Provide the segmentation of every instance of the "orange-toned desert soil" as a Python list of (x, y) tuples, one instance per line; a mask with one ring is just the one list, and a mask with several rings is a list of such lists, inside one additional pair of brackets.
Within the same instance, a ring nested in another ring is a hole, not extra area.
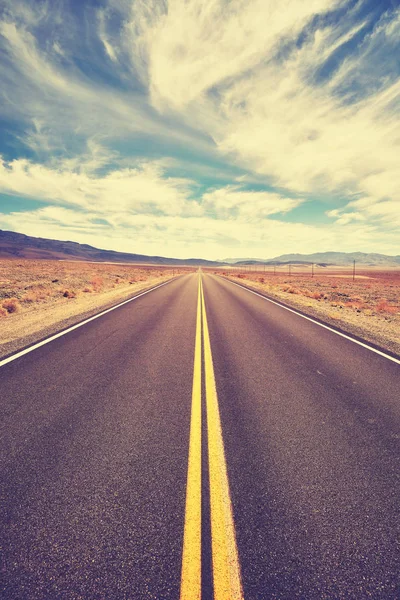
[(293, 268), (290, 277), (287, 268), (280, 267), (274, 275), (273, 270), (261, 271), (252, 271), (232, 269), (220, 270), (214, 272), (263, 292), (270, 297), (281, 301), (323, 321), (362, 338), (394, 353), (400, 356), (400, 269), (376, 270), (359, 270), (353, 282), (351, 269), (332, 271), (319, 269), (312, 278), (311, 272), (297, 272)]
[[(97, 263), (37, 260), (18, 260), (1, 259), (0, 264), (0, 356), (4, 356), (17, 349), (131, 296), (137, 292), (194, 269)], [(218, 270), (214, 272), (250, 286), (322, 320), (400, 355), (400, 270), (377, 270), (359, 271), (354, 282), (350, 270), (331, 271), (319, 269), (312, 278), (310, 272), (297, 272), (293, 269), (290, 277), (281, 267), (275, 274), (271, 271), (251, 271), (234, 269)]]
[(0, 356), (4, 356), (20, 348), (113, 304), (132, 296), (140, 290), (151, 287), (187, 271), (185, 269), (168, 267), (76, 262), (71, 261), (3, 259), (0, 262)]

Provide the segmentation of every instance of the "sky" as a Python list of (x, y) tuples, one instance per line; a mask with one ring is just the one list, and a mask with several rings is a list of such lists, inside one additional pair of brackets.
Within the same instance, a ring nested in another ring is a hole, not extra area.
[(90, 244), (101, 248), (167, 257), (220, 259), (238, 257), (269, 258), (291, 252), (358, 251), (400, 255), (400, 0), (34, 0), (0, 0), (0, 228), (30, 235)]

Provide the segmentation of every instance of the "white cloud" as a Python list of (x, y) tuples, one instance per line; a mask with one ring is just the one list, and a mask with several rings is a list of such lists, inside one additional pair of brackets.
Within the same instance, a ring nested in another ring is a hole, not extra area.
[(244, 221), (256, 221), (274, 214), (287, 213), (300, 204), (303, 200), (287, 197), (273, 192), (247, 190), (239, 185), (231, 185), (210, 190), (196, 200), (193, 197), (197, 187), (194, 181), (187, 178), (171, 177), (167, 175), (168, 161), (140, 161), (132, 168), (107, 169), (112, 161), (118, 161), (117, 155), (106, 151), (100, 144), (90, 141), (87, 154), (71, 159), (60, 160), (54, 159), (47, 165), (37, 163), (24, 159), (7, 162), (0, 156), (0, 193), (44, 200), (48, 202), (79, 208), (86, 211), (96, 210), (98, 214), (113, 215), (114, 220), (118, 218), (118, 214), (154, 214), (156, 219), (161, 215), (198, 216), (206, 214), (217, 219), (238, 219)]
[(216, 189), (204, 194), (202, 198), (202, 207), (205, 212), (213, 215), (219, 218), (230, 219), (239, 219), (249, 221), (257, 221), (270, 215), (288, 212), (298, 206), (302, 201), (298, 199), (288, 198), (282, 196), (278, 194), (264, 191), (251, 191), (245, 190), (237, 186), (227, 186), (227, 187)]
[[(0, 21), (0, 39), (4, 50), (10, 59), (0, 63), (0, 77), (3, 83), (0, 93), (4, 100), (0, 104), (0, 116), (7, 118), (17, 118), (29, 128), (25, 143), (36, 151), (47, 130), (49, 147), (64, 150), (65, 139), (69, 137), (75, 138), (75, 145), (81, 137), (86, 139), (99, 134), (107, 138), (120, 139), (145, 135), (171, 143), (184, 144), (203, 152), (212, 152), (212, 143), (194, 133), (190, 128), (178, 123), (162, 120), (148, 104), (144, 94), (136, 91), (126, 91), (92, 80), (81, 72), (57, 41), (51, 45), (50, 51), (39, 47), (37, 38), (30, 30), (31, 20), (17, 22), (17, 16), (12, 13), (13, 19)], [(111, 59), (116, 58), (116, 50), (109, 43), (108, 52)], [(104, 45), (106, 39), (106, 33), (99, 31)], [(41, 125), (41, 135), (37, 130), (38, 121)], [(40, 148), (44, 153), (46, 143)]]
[[(337, 26), (318, 31), (283, 62), (270, 60), (220, 88), (216, 98), (211, 95), (202, 101), (204, 108), (199, 114), (204, 117), (203, 124), (212, 134), (221, 152), (232, 157), (243, 166), (265, 176), (269, 182), (287, 190), (289, 195), (295, 193), (319, 195), (341, 192), (343, 196), (363, 195), (370, 198), (371, 207), (360, 214), (354, 201), (349, 206), (352, 217), (341, 215), (341, 223), (364, 219), (385, 229), (395, 226), (389, 217), (398, 211), (400, 183), (398, 165), (400, 150), (400, 125), (398, 103), (400, 96), (400, 80), (389, 78), (371, 92), (367, 89), (379, 68), (373, 61), (375, 47), (384, 29), (386, 38), (397, 34), (392, 22), (399, 23), (400, 13), (380, 24), (376, 33), (370, 35), (328, 80), (316, 84), (314, 75), (323, 63), (343, 42), (347, 41), (361, 29), (358, 25), (343, 33)], [(344, 103), (336, 90), (362, 66), (364, 73), (364, 86), (369, 92), (354, 103)]]
[(158, 217), (148, 214), (132, 214), (117, 212), (111, 226), (102, 220), (99, 225), (100, 213), (76, 213), (71, 209), (55, 207), (5, 215), (0, 215), (0, 228), (6, 229), (10, 228), (25, 234), (91, 244), (96, 247), (129, 252), (185, 258), (197, 256), (212, 259), (247, 255), (268, 258), (284, 253), (298, 251), (309, 253), (340, 248), (344, 251), (372, 251), (395, 254), (397, 236), (393, 232), (382, 241), (381, 231), (366, 224), (356, 224), (308, 225), (300, 223), (286, 223), (278, 220), (248, 221), (242, 219), (226, 220), (217, 220), (206, 215), (186, 217), (178, 215), (162, 215)]
[[(132, 41), (132, 59), (149, 89), (153, 103), (162, 111), (171, 110), (181, 113), (181, 117), (212, 136), (220, 152), (272, 184), (288, 190), (287, 195), (327, 194), (340, 192), (351, 199), (354, 194), (370, 197), (371, 209), (361, 212), (353, 202), (340, 215), (340, 224), (366, 221), (386, 229), (394, 224), (388, 218), (398, 210), (399, 189), (398, 160), (400, 149), (398, 101), (400, 90), (399, 78), (379, 77), (384, 51), (399, 41), (400, 10), (386, 12), (373, 30), (356, 45), (354, 41), (369, 22), (356, 20), (357, 5), (346, 14), (346, 19), (310, 29), (301, 46), (294, 46), (285, 58), (279, 57), (277, 49), (294, 39), (308, 24), (312, 16), (336, 7), (341, 3), (333, 1), (309, 2), (235, 1), (228, 4), (219, 0), (207, 3), (178, 0), (169, 2), (167, 11), (160, 2), (132, 2), (125, 29), (126, 40)], [(219, 216), (229, 218), (247, 210), (247, 217), (269, 215), (271, 196), (263, 198), (254, 194), (244, 203), (230, 203), (220, 189), (217, 197), (205, 197), (203, 201), (213, 204)], [(318, 72), (342, 47), (353, 42), (353, 51), (343, 59), (328, 77), (317, 79)], [(348, 102), (342, 100), (356, 91), (359, 96)]]
[(98, 20), (99, 24), (98, 29), (99, 37), (109, 58), (114, 62), (118, 60), (116, 51), (113, 45), (109, 39), (106, 32), (106, 18), (107, 18), (105, 10), (100, 9), (98, 12)]
[(337, 0), (309, 0), (305, 2), (290, 0), (279, 2), (272, 0), (232, 0), (228, 3), (223, 0), (213, 0), (209, 2), (170, 0), (167, 6), (156, 0), (137, 0), (132, 3), (131, 19), (126, 26), (126, 34), (133, 45), (133, 61), (141, 65), (140, 72), (144, 80), (148, 82), (154, 104), (159, 107), (165, 105), (179, 109), (196, 99), (213, 87), (230, 78), (238, 77), (247, 70), (253, 68), (269, 54), (274, 46), (285, 36), (293, 36), (300, 31), (311, 16), (339, 4)]
[(73, 206), (89, 211), (95, 210), (101, 214), (113, 215), (118, 211), (137, 213), (181, 214), (196, 212), (198, 204), (187, 201), (193, 182), (177, 178), (164, 178), (162, 169), (157, 163), (143, 162), (134, 168), (114, 170), (104, 175), (94, 174), (95, 169), (105, 164), (107, 156), (102, 155), (99, 148), (94, 146), (94, 153), (80, 160), (66, 161), (47, 166), (31, 162), (25, 159), (15, 160), (8, 163), (0, 158), (0, 193), (39, 199), (49, 202)]
[[(40, 210), (3, 217), (3, 223), (13, 223), (27, 233), (54, 231), (58, 236), (75, 234), (99, 246), (98, 231), (112, 247), (159, 254), (168, 239), (170, 255), (205, 255), (205, 244), (210, 257), (232, 254), (268, 256), (284, 252), (334, 249), (394, 251), (399, 220), (400, 84), (395, 58), (400, 38), (400, 9), (389, 10), (362, 42), (357, 41), (368, 21), (355, 18), (360, 2), (338, 21), (312, 18), (345, 3), (340, 0), (230, 0), (165, 0), (111, 0), (92, 12), (93, 22), (87, 22), (86, 72), (74, 54), (76, 32), (69, 27), (63, 38), (53, 33), (63, 22), (63, 4), (6, 1), (6, 17), (0, 24), (0, 48), (5, 59), (0, 65), (0, 117), (18, 122), (26, 133), (16, 137), (37, 154), (38, 160), (0, 161), (0, 192), (42, 200), (50, 205)], [(284, 215), (309, 198), (323, 196), (331, 223), (318, 226), (284, 222)], [(147, 159), (143, 139), (155, 141), (162, 160)], [(218, 171), (221, 162), (231, 163), (231, 186)], [(168, 159), (172, 144), (185, 153), (185, 160)], [(262, 185), (273, 191), (248, 191), (250, 183)], [(135, 248), (130, 247), (126, 227), (135, 232)], [(34, 28), (48, 24), (49, 40)], [(213, 187), (201, 195), (197, 189), (210, 180)], [(336, 58), (346, 44), (352, 48), (343, 59)], [(329, 196), (342, 199), (341, 206), (328, 201)], [(108, 150), (114, 143), (119, 142), (119, 151)], [(183, 176), (168, 177), (168, 169)], [(126, 157), (119, 155), (126, 141)], [(102, 48), (96, 58), (94, 48)]]
[(346, 224), (355, 221), (361, 221), (374, 223), (386, 232), (392, 231), (398, 236), (400, 225), (400, 198), (392, 199), (381, 199), (367, 196), (351, 202), (341, 209), (327, 211), (327, 215), (335, 219), (337, 224)]
[[(273, 64), (226, 89), (220, 106), (225, 120), (225, 132), (218, 131), (222, 151), (236, 154), (242, 162), (267, 175), (276, 183), (287, 188), (304, 192), (331, 191), (347, 186), (350, 191), (359, 190), (368, 176), (378, 169), (389, 172), (394, 169), (399, 148), (398, 127), (398, 117), (390, 111), (390, 102), (400, 91), (400, 83), (395, 83), (388, 89), (363, 102), (353, 105), (344, 105), (323, 86), (310, 86), (302, 77), (304, 55), (311, 52), (310, 47), (299, 51), (284, 67)], [(313, 49), (318, 54), (318, 46)], [(265, 94), (266, 84), (269, 89)]]
[(17, 21), (15, 22), (32, 26), (36, 25), (45, 18), (48, 13), (48, 6), (47, 2), (37, 2), (33, 3), (22, 0), (2, 0), (2, 8), (7, 19)]
[[(95, 246), (123, 251), (184, 257), (197, 256), (215, 258), (225, 255), (239, 256), (245, 254), (267, 257), (296, 250), (311, 252), (323, 249), (371, 250), (391, 252), (396, 242), (396, 232), (389, 233), (382, 245), (381, 230), (370, 225), (367, 220), (356, 216), (355, 207), (351, 218), (337, 209), (330, 214), (338, 222), (330, 224), (310, 225), (282, 221), (278, 218), (300, 204), (301, 200), (265, 191), (248, 191), (239, 186), (227, 186), (206, 191), (198, 201), (193, 199), (194, 184), (191, 180), (168, 177), (164, 166), (156, 162), (141, 163), (130, 169), (121, 169), (106, 173), (96, 171), (95, 166), (103, 167), (108, 155), (95, 146), (78, 162), (53, 163), (46, 166), (23, 160), (8, 163), (0, 161), (0, 193), (41, 199), (49, 204), (39, 209), (0, 215), (0, 227), (19, 231), (31, 235), (89, 243)], [(366, 201), (356, 200), (359, 213), (376, 210)], [(387, 206), (382, 202), (380, 212), (386, 214)]]

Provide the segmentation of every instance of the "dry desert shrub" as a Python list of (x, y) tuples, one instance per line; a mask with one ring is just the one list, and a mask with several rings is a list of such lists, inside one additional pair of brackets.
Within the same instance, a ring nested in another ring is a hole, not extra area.
[(52, 295), (52, 290), (41, 287), (39, 288), (32, 288), (21, 298), (21, 302), (25, 303), (30, 304), (38, 302), (45, 301)]
[(104, 284), (104, 280), (103, 278), (99, 276), (96, 276), (92, 278), (90, 282), (93, 288), (93, 291), (98, 292), (102, 289)]
[(1, 307), (0, 308), (0, 318), (5, 317), (8, 315), (8, 314), (7, 310)]
[(300, 290), (290, 285), (286, 285), (281, 288), (284, 292), (292, 294), (299, 294), (301, 293)]
[(317, 300), (324, 298), (324, 293), (319, 291), (314, 291), (311, 297)]
[(395, 314), (399, 311), (398, 310), (396, 306), (390, 305), (386, 298), (381, 298), (377, 304), (376, 307), (376, 311), (382, 313), (384, 312), (390, 314)]
[(8, 314), (10, 314), (18, 312), (20, 305), (18, 299), (14, 298), (9, 298), (2, 301), (2, 308), (6, 310)]
[(345, 307), (354, 309), (358, 311), (361, 311), (365, 306), (363, 302), (352, 301), (348, 301), (345, 303)]
[(365, 303), (364, 301), (361, 297), (357, 296), (353, 296), (355, 297), (351, 297), (346, 300), (345, 305), (348, 308), (353, 308), (359, 311), (365, 308)]
[(306, 296), (304, 297), (312, 298), (313, 296), (313, 291), (312, 293), (309, 289), (305, 288), (302, 291), (302, 295)]
[[(135, 283), (164, 276), (170, 276), (188, 272), (189, 270), (157, 266), (146, 268), (136, 265), (120, 265), (101, 263), (90, 263), (49, 260), (35, 260), (29, 259), (18, 261), (3, 259), (0, 263), (0, 310), (3, 317), (11, 314), (19, 309), (19, 314), (38, 310), (44, 305), (61, 305), (68, 300), (78, 297), (78, 301), (85, 302), (84, 296), (100, 296), (117, 287), (123, 294), (123, 288), (131, 283)], [(11, 302), (4, 309), (2, 304), (6, 300)]]

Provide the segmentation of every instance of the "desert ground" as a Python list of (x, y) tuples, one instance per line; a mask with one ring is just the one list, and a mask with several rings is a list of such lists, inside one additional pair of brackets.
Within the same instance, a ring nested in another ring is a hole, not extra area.
[(134, 295), (138, 292), (163, 282), (186, 271), (182, 268), (149, 265), (113, 264), (76, 261), (3, 259), (0, 262), (0, 356), (5, 356), (56, 331)]
[[(131, 296), (143, 290), (186, 272), (196, 270), (191, 268), (143, 265), (96, 263), (77, 261), (2, 259), (0, 263), (0, 358)], [(226, 267), (222, 269), (204, 269), (251, 287), (321, 320), (400, 356), (400, 269), (358, 269), (354, 280), (351, 268), (330, 268), (314, 267), (314, 274), (310, 267), (291, 266), (262, 268), (250, 267)]]
[(394, 353), (400, 356), (400, 269), (357, 269), (354, 281), (352, 268), (331, 268), (315, 267), (313, 275), (311, 267), (296, 267), (285, 265), (274, 268), (269, 266), (265, 270), (253, 267), (229, 268), (214, 270), (215, 273), (244, 284), (318, 319)]

